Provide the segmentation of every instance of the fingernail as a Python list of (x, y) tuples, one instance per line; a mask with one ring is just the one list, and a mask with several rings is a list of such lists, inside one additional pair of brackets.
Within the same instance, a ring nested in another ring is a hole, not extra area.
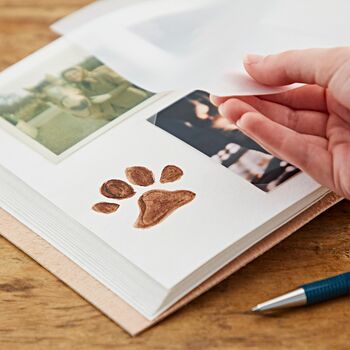
[(211, 103), (214, 105), (215, 105), (215, 100), (216, 96), (211, 94), (210, 94), (209, 98)]
[(220, 104), (218, 107), (218, 111), (221, 116), (225, 117), (225, 110), (224, 103)]
[(243, 114), (236, 122), (236, 125), (238, 128), (243, 130), (244, 128), (244, 120), (242, 119), (246, 118), (247, 113)]
[(247, 54), (244, 59), (244, 63), (249, 65), (256, 64), (260, 62), (264, 59), (264, 56), (260, 55), (252, 54)]
[(243, 116), (241, 118), (236, 121), (236, 126), (240, 129), (242, 129), (242, 121), (241, 120)]

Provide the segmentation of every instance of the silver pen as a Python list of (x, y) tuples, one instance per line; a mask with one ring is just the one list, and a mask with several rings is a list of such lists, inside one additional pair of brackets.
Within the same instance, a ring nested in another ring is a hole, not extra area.
[(252, 308), (251, 312), (260, 312), (293, 307), (298, 306), (315, 304), (324, 301), (336, 298), (341, 296), (350, 295), (350, 272), (340, 275), (304, 285), (293, 291), (260, 304)]

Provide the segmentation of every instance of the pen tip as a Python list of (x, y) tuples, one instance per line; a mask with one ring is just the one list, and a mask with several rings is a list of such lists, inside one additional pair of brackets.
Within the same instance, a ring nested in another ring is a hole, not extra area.
[(256, 306), (252, 308), (251, 311), (252, 312), (256, 312), (260, 311), (260, 308), (257, 306)]

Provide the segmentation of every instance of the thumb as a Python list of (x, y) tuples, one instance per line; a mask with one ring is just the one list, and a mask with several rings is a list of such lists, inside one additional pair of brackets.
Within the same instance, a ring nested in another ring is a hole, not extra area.
[(276, 86), (298, 83), (315, 84), (329, 89), (339, 102), (346, 106), (350, 107), (349, 97), (350, 95), (350, 47), (339, 47), (341, 48), (323, 49), (312, 49), (287, 51), (281, 54), (265, 56), (247, 55), (244, 64), (247, 71), (255, 80), (265, 85)]

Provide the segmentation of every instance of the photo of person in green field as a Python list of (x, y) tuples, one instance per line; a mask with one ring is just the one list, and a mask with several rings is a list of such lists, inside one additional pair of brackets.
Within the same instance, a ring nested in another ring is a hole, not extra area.
[(103, 127), (147, 100), (152, 94), (132, 84), (94, 57), (89, 57), (79, 63), (63, 70), (58, 74), (52, 74), (48, 72), (44, 79), (34, 83), (31, 87), (22, 87), (20, 92), (0, 95), (0, 120), (5, 121), (16, 129), (37, 142), (49, 151), (58, 156)]

